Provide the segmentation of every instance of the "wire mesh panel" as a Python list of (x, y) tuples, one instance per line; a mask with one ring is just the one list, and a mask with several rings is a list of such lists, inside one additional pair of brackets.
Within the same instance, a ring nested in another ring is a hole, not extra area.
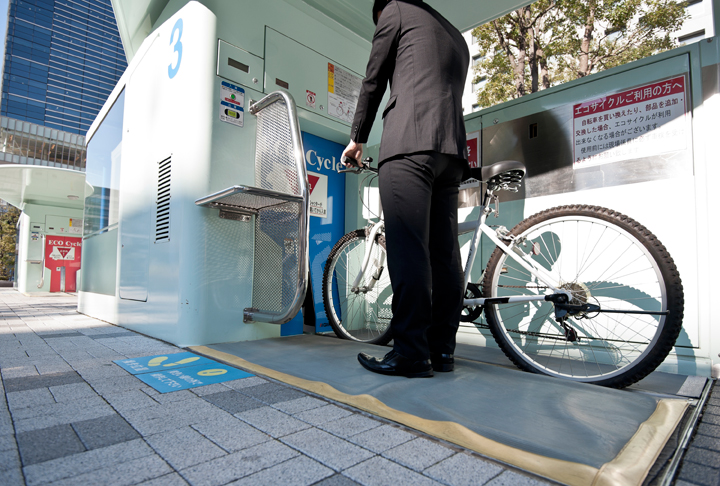
[(261, 209), (256, 217), (255, 232), (255, 258), (252, 307), (259, 310), (278, 313), (288, 308), (295, 297), (301, 262), (299, 239), (299, 226), (300, 212), (302, 207), (300, 203), (288, 202), (281, 205)]
[(277, 90), (250, 106), (249, 112), (257, 117), (255, 168), (255, 187), (243, 186), (232, 186), (196, 200), (198, 206), (219, 209), (221, 218), (231, 215), (235, 217), (255, 215), (255, 244), (253, 262), (253, 283), (252, 306), (244, 310), (243, 322), (265, 322), (282, 324), (291, 320), (301, 307), (307, 286), (308, 260), (308, 185), (296, 107), (291, 95)]
[(290, 128), (290, 120), (287, 107), (283, 99), (274, 102), (257, 113), (256, 151), (255, 164), (256, 186), (260, 188), (286, 194), (301, 195), (298, 170), (293, 151), (293, 146)]

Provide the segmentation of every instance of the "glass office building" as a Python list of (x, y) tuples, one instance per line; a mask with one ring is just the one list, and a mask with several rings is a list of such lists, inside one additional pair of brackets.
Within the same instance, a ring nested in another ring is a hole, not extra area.
[(37, 165), (82, 171), (85, 171), (86, 161), (85, 136), (2, 116), (0, 120), (0, 164), (18, 164)]
[[(31, 123), (43, 127), (84, 136), (105, 101), (126, 68), (127, 64), (110, 0), (10, 0), (0, 110), (2, 116)], [(50, 138), (65, 139), (64, 135)], [(74, 156), (72, 165), (75, 169)]]

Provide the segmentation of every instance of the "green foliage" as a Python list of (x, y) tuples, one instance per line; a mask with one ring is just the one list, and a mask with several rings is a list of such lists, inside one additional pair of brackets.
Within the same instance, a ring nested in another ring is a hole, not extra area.
[(0, 216), (0, 280), (9, 280), (14, 271), (16, 254), (16, 226), (21, 212), (16, 208), (11, 206), (9, 210)]
[(669, 34), (680, 29), (686, 17), (684, 3), (673, 0), (539, 0), (532, 4), (472, 30), (484, 59), (475, 65), (476, 83), (484, 75), (489, 80), (478, 94), (478, 104), (483, 108), (544, 89), (674, 48), (676, 44)]

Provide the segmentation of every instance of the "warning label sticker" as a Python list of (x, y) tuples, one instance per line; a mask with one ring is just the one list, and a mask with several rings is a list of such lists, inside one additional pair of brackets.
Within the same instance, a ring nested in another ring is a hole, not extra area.
[(362, 78), (332, 63), (328, 63), (328, 114), (345, 122), (352, 123), (362, 83)]
[(314, 109), (316, 106), (316, 93), (313, 92), (309, 90), (306, 90), (306, 106), (307, 106)]
[(322, 174), (311, 172), (307, 172), (310, 192), (309, 205), (309, 212), (311, 216), (326, 218), (328, 217), (328, 176)]
[(82, 234), (83, 226), (83, 219), (75, 218), (70, 218), (69, 221), (69, 226), (68, 231), (69, 233), (78, 234)]
[(244, 108), (245, 92), (243, 88), (222, 80), (220, 99), (220, 120), (243, 128), (244, 120)]

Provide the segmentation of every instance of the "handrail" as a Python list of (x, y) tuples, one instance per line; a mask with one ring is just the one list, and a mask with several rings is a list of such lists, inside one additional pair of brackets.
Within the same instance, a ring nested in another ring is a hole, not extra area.
[(302, 140), (298, 120), (296, 104), (291, 96), (283, 91), (274, 91), (249, 107), (250, 114), (256, 115), (265, 108), (278, 101), (284, 101), (288, 111), (290, 130), (294, 157), (299, 176), (299, 188), (302, 199), (300, 217), (299, 254), (301, 261), (298, 266), (299, 268), (295, 294), (291, 304), (285, 311), (279, 314), (265, 312), (252, 308), (245, 308), (244, 313), (244, 322), (263, 322), (277, 324), (283, 324), (291, 320), (301, 308), (307, 289), (307, 279), (309, 264), (309, 250), (308, 246), (309, 224), (308, 214), (309, 210), (308, 183)]
[(42, 234), (41, 239), (42, 242), (41, 247), (42, 254), (41, 267), (41, 280), (39, 284), (37, 286), (40, 290), (44, 285), (44, 281), (45, 259), (45, 244), (46, 236), (43, 232)]

